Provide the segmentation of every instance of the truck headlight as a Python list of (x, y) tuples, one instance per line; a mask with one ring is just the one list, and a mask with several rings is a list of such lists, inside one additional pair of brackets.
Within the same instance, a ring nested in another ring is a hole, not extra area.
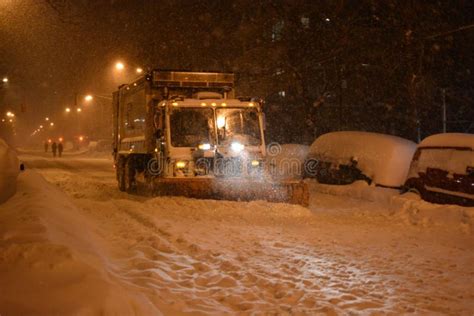
[(185, 168), (187, 163), (185, 162), (187, 161), (177, 161), (175, 165), (175, 166), (177, 169), (181, 169)]
[(253, 167), (258, 167), (260, 164), (261, 163), (257, 160), (253, 160), (252, 159), (251, 164)]
[(233, 142), (231, 145), (231, 149), (235, 152), (240, 152), (246, 147), (242, 144), (237, 142)]
[(206, 143), (198, 145), (198, 149), (203, 150), (210, 150), (211, 146), (210, 144)]

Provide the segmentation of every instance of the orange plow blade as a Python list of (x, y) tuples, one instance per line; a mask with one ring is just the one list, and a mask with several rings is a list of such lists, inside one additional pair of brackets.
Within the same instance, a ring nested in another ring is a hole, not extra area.
[(183, 196), (192, 198), (243, 201), (263, 200), (271, 202), (275, 202), (297, 204), (308, 207), (309, 195), (307, 184), (301, 181), (291, 181), (271, 182), (241, 179), (192, 178), (157, 178), (153, 180), (153, 193), (159, 195)]

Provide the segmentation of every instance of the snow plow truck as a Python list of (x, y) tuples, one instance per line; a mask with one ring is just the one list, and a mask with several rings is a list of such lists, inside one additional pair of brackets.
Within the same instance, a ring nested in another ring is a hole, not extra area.
[(308, 205), (308, 190), (305, 183), (295, 180), (276, 181), (268, 174), (266, 166), (266, 149), (264, 127), (263, 101), (255, 98), (234, 98), (234, 73), (153, 70), (139, 77), (130, 84), (121, 85), (117, 91), (113, 93), (113, 152), (118, 186), (121, 191), (134, 192), (142, 187), (157, 195), (170, 195), (204, 199), (218, 199), (243, 201), (260, 200), (304, 205)]

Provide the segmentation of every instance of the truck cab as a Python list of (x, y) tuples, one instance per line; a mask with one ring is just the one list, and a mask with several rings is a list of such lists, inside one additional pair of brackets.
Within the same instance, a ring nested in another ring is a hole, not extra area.
[(262, 109), (260, 102), (248, 99), (224, 99), (222, 95), (198, 94), (192, 98), (178, 97), (160, 102), (155, 114), (156, 130), (159, 136), (158, 143), (162, 146), (157, 146), (155, 150), (161, 158), (160, 163), (164, 177), (187, 177), (206, 176), (229, 177), (247, 177), (258, 174), (254, 171), (261, 169), (265, 155), (264, 124)]

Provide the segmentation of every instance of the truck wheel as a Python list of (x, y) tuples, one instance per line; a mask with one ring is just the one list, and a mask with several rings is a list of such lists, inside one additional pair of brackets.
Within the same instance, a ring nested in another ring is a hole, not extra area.
[(135, 193), (137, 189), (137, 185), (135, 177), (136, 173), (134, 158), (130, 157), (126, 160), (124, 170), (123, 174), (124, 174), (123, 179), (125, 191), (129, 193)]
[(125, 165), (126, 159), (124, 158), (119, 158), (117, 165), (117, 176), (118, 186), (119, 190), (123, 192), (126, 191), (125, 176)]

